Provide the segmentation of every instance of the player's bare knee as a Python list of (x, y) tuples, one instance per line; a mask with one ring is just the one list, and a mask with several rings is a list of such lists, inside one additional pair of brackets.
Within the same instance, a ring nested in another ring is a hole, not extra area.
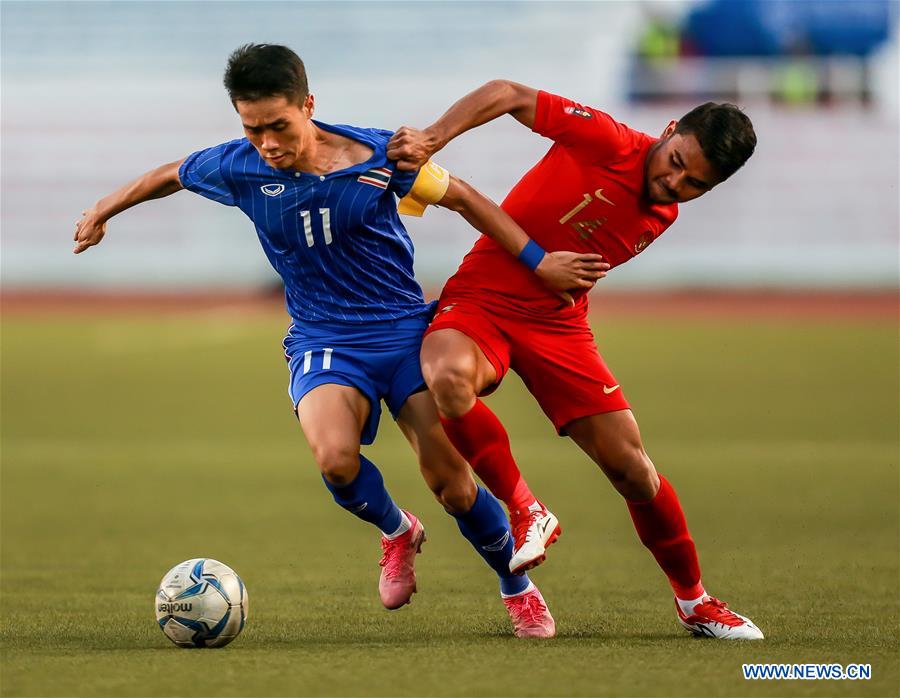
[(445, 417), (454, 418), (462, 416), (471, 408), (476, 396), (474, 385), (474, 376), (461, 366), (448, 363), (435, 363), (429, 371), (424, 371), (426, 382), (431, 390), (440, 413)]
[(624, 476), (618, 488), (625, 498), (632, 501), (644, 501), (652, 499), (656, 494), (659, 488), (659, 478), (652, 462), (642, 448), (629, 454), (628, 460), (623, 472)]
[(477, 494), (477, 489), (473, 481), (469, 478), (460, 478), (459, 481), (444, 483), (439, 492), (434, 492), (438, 501), (446, 510), (452, 514), (459, 514), (464, 513), (470, 510), (474, 504)]
[(615, 444), (606, 444), (603, 449), (599, 464), (617, 491), (628, 500), (638, 501), (652, 499), (659, 487), (659, 480), (652, 462), (647, 455), (639, 441), (624, 439)]
[(357, 458), (356, 463), (342, 462), (330, 462), (326, 464), (320, 464), (320, 469), (324, 477), (330, 484), (340, 486), (349, 484), (354, 480), (359, 471), (359, 463)]
[(336, 485), (345, 485), (353, 481), (359, 471), (359, 450), (353, 446), (340, 444), (319, 444), (312, 447), (313, 454), (322, 474), (329, 483)]
[(466, 462), (454, 451), (447, 461), (442, 464), (438, 459), (432, 460), (420, 461), (420, 467), (428, 485), (437, 500), (445, 510), (454, 514), (463, 513), (472, 508), (477, 494), (477, 487)]
[(655, 470), (651, 463), (649, 467), (645, 466), (630, 472), (627, 480), (628, 492), (626, 496), (629, 500), (636, 501), (646, 501), (654, 498), (659, 489), (659, 480)]

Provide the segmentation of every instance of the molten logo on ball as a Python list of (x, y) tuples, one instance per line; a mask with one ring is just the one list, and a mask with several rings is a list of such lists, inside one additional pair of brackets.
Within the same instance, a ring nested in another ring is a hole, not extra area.
[(242, 630), (246, 622), (248, 607), (248, 598), (246, 588), (240, 578), (231, 568), (213, 559), (199, 558), (183, 562), (168, 572), (160, 583), (156, 596), (155, 612), (158, 624), (168, 638), (179, 647), (221, 647), (235, 639)]

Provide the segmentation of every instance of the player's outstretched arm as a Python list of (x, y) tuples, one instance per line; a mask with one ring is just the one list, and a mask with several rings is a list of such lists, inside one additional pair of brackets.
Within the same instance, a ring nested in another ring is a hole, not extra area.
[(178, 173), (183, 159), (159, 167), (146, 173), (140, 177), (98, 201), (90, 208), (82, 213), (82, 218), (75, 224), (74, 253), (78, 254), (92, 246), (99, 244), (106, 232), (106, 226), (109, 219), (125, 210), (148, 200), (160, 198), (173, 194), (183, 188)]
[(495, 240), (507, 251), (532, 269), (548, 289), (554, 292), (569, 304), (575, 304), (571, 292), (582, 289), (589, 289), (600, 279), (606, 276), (609, 265), (602, 261), (601, 255), (560, 251), (546, 254), (511, 217), (491, 200), (466, 183), (450, 175), (449, 185), (443, 197), (435, 204), (457, 212), (476, 229)]
[(510, 114), (524, 125), (532, 129), (535, 118), (538, 90), (524, 85), (506, 80), (493, 80), (460, 99), (432, 125), (420, 131), (406, 126), (399, 128), (388, 143), (387, 152), (388, 158), (399, 161), (397, 166), (403, 170), (414, 170), (420, 168), (436, 152), (445, 146), (449, 141), (468, 130), (483, 124), (505, 114)]

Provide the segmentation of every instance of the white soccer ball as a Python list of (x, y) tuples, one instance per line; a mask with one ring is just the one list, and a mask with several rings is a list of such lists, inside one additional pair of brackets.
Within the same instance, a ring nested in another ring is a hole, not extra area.
[(158, 624), (167, 637), (179, 647), (222, 647), (235, 639), (245, 626), (248, 610), (248, 597), (246, 588), (237, 574), (228, 566), (213, 559), (195, 558), (181, 563), (173, 568), (163, 577), (156, 595), (155, 610)]

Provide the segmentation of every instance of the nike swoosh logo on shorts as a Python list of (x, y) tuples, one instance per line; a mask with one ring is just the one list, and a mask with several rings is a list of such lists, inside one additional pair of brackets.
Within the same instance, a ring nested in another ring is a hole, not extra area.
[(620, 384), (616, 384), (616, 385), (611, 387), (607, 386), (603, 386), (603, 392), (607, 395), (611, 394), (612, 393), (620, 388)]

